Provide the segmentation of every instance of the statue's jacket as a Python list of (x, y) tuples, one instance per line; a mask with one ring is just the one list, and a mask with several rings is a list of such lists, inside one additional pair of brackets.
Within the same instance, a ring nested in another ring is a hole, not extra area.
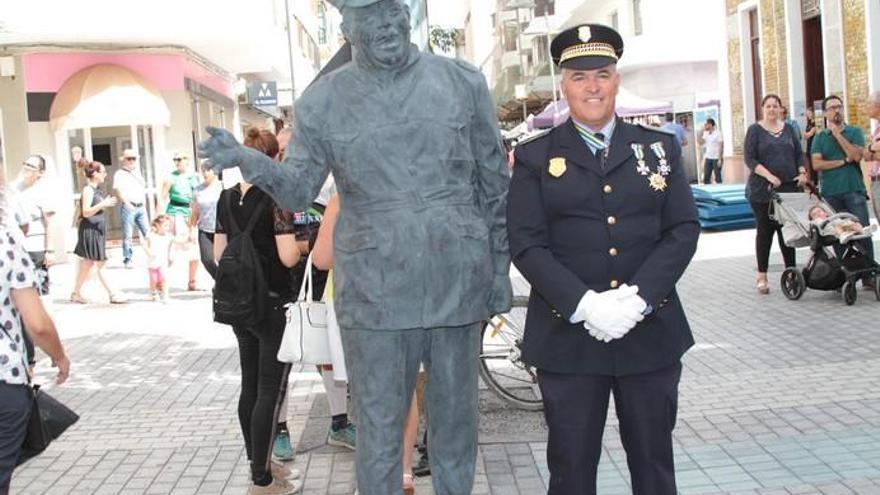
[(341, 328), (382, 330), (458, 326), (476, 322), (510, 305), (509, 262), (505, 225), (506, 197), (509, 175), (493, 107), (483, 74), (465, 62), (418, 52), (413, 45), (405, 68), (384, 82), (354, 61), (320, 78), (298, 100), (295, 108), (294, 137), (287, 157), (281, 166), (242, 164), (244, 177), (270, 193), (285, 209), (300, 211), (315, 198), (329, 171), (333, 174), (340, 196), (341, 208), (334, 235), (334, 266), (335, 306)]

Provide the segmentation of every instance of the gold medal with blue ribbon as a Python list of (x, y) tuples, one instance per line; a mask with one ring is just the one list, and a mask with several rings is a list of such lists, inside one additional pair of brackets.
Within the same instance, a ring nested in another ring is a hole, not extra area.
[(650, 170), (645, 162), (644, 151), (644, 146), (640, 143), (631, 143), (631, 147), (635, 156), (637, 160), (637, 167), (636, 169), (639, 174), (643, 176), (647, 176), (650, 172)]

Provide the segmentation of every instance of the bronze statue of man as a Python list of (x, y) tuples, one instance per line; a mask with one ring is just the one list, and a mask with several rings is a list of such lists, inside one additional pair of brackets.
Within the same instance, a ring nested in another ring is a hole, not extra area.
[(217, 169), (239, 166), (245, 179), (269, 193), (284, 208), (300, 212), (313, 201), (329, 172), (333, 173), (340, 195), (341, 211), (335, 233), (335, 302), (358, 419), (357, 475), (360, 495), (400, 494), (402, 432), (420, 362), (428, 371), (427, 402), (433, 484), (437, 495), (460, 495), (472, 492), (477, 444), (477, 372), (480, 335), (478, 322), (510, 308), (511, 292), (505, 218), (508, 171), (493, 106), (483, 74), (466, 62), (422, 53), (410, 41), (410, 14), (400, 0), (328, 0), (343, 12), (343, 33), (354, 49), (353, 61), (315, 81), (295, 104), (295, 137), (282, 165), (239, 145), (228, 131), (209, 128), (210, 138), (201, 145), (201, 153)]

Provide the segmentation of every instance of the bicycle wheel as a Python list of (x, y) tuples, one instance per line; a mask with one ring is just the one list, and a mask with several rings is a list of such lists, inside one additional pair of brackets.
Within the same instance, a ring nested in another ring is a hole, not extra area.
[(520, 409), (536, 411), (541, 410), (543, 406), (535, 369), (522, 361), (521, 350), (528, 300), (526, 296), (516, 296), (511, 309), (508, 313), (498, 315), (483, 323), (481, 339), (480, 366), (480, 373), (484, 382), (495, 394), (508, 403)]

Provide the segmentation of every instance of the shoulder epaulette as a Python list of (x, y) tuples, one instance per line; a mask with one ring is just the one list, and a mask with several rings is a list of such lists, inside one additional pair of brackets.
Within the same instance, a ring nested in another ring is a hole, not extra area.
[(668, 135), (675, 136), (675, 132), (673, 131), (658, 127), (641, 123), (636, 124), (641, 128), (645, 130), (656, 132)]
[(546, 129), (532, 135), (524, 139), (517, 142), (517, 146), (526, 144), (537, 140), (547, 135), (552, 129)]

